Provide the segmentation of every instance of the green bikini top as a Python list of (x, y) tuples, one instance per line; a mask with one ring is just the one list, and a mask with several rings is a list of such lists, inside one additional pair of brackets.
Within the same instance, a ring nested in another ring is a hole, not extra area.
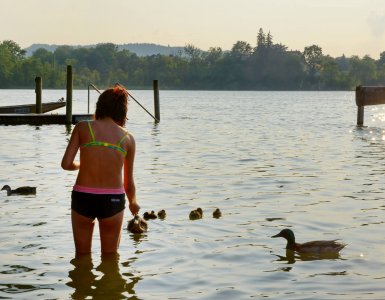
[(91, 141), (88, 143), (83, 144), (82, 147), (100, 146), (109, 148), (121, 152), (125, 157), (127, 153), (127, 152), (123, 147), (122, 149), (121, 144), (127, 136), (127, 133), (124, 134), (117, 144), (113, 144), (106, 142), (99, 141), (95, 140), (95, 138), (93, 130), (91, 125), (91, 121), (87, 121), (91, 137)]

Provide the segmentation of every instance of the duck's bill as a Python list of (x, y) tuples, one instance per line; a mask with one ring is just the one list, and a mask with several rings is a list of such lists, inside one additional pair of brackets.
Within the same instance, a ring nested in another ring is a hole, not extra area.
[(280, 234), (276, 234), (276, 235), (270, 237), (273, 238), (280, 237)]

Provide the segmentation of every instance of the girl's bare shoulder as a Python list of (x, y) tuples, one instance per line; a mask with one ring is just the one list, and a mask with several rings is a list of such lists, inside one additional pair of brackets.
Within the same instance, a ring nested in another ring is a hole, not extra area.
[(132, 148), (130, 149), (134, 148), (135, 150), (135, 139), (134, 137), (129, 131), (125, 130), (125, 133), (126, 137), (124, 141), (125, 147), (129, 149)]
[(88, 140), (89, 134), (88, 121), (79, 121), (75, 126), (73, 130), (73, 134), (77, 134), (78, 135), (81, 142), (82, 143), (86, 140)]
[(83, 130), (89, 127), (88, 126), (89, 121), (81, 121), (79, 122), (75, 125), (74, 130)]

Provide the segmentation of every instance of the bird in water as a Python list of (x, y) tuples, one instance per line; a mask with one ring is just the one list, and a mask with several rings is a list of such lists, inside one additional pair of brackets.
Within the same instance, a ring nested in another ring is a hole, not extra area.
[(213, 217), (215, 218), (219, 218), (223, 215), (222, 214), (219, 208), (216, 208), (213, 212)]
[(288, 229), (283, 229), (282, 231), (272, 237), (272, 238), (281, 237), (285, 238), (287, 241), (286, 249), (295, 251), (299, 253), (315, 253), (319, 254), (328, 253), (337, 253), (344, 248), (346, 244), (338, 242), (335, 240), (323, 240), (313, 241), (302, 243), (296, 243), (294, 234), (292, 230)]
[(146, 221), (138, 215), (135, 216), (135, 217), (128, 222), (127, 229), (128, 230), (132, 233), (136, 234), (140, 233), (147, 232), (148, 229), (148, 225)]
[(143, 215), (143, 218), (146, 220), (153, 219), (157, 219), (157, 216), (155, 212), (153, 211), (149, 212), (145, 212)]
[(195, 209), (197, 210), (192, 210), (189, 215), (190, 220), (194, 220), (201, 219), (203, 216), (203, 210), (200, 208)]
[(13, 190), (11, 188), (9, 185), (4, 185), (2, 189), (0, 190), (6, 190), (7, 192), (7, 196), (14, 195), (18, 195), (16, 194), (23, 195), (29, 195), (36, 194), (36, 187), (24, 186), (17, 188)]
[(162, 210), (160, 210), (157, 214), (160, 219), (164, 219), (166, 216), (166, 212), (163, 208)]

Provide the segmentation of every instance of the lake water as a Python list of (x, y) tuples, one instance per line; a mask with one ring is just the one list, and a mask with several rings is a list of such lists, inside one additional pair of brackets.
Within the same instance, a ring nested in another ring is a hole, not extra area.
[[(135, 236), (123, 229), (119, 256), (101, 259), (98, 232), (94, 234), (93, 254), (89, 257), (75, 259), (70, 220), (70, 193), (77, 173), (61, 171), (60, 162), (69, 137), (67, 127), (60, 125), (30, 126), (0, 126), (0, 185), (8, 184), (12, 187), (27, 185), (37, 186), (37, 196), (8, 196), (3, 190), (0, 195), (0, 299), (282, 299), (385, 299), (385, 113), (384, 106), (365, 107), (365, 128), (357, 128), (354, 92), (238, 92), (160, 91), (161, 121), (158, 125), (134, 102), (130, 103), (127, 128), (136, 137), (137, 149), (135, 172), (138, 199), (143, 211), (166, 209), (167, 219), (149, 221), (149, 232), (140, 236)], [(285, 240), (270, 237), (286, 227), (293, 229), (299, 242), (322, 239), (340, 239), (348, 245), (336, 258), (312, 259), (302, 257), (286, 257)], [(33, 103), (35, 95), (33, 90), (0, 90), (0, 105)], [(74, 91), (74, 113), (87, 113), (87, 91)], [(152, 112), (153, 108), (152, 91), (132, 91), (133, 96)], [(65, 96), (65, 90), (43, 90), (43, 101), (54, 101)], [(204, 210), (203, 220), (189, 221), (189, 211), (198, 207)], [(222, 218), (214, 219), (211, 212), (218, 206), (222, 211)], [(91, 111), (95, 108), (96, 94), (91, 92)], [(132, 217), (126, 209), (126, 222)]]

